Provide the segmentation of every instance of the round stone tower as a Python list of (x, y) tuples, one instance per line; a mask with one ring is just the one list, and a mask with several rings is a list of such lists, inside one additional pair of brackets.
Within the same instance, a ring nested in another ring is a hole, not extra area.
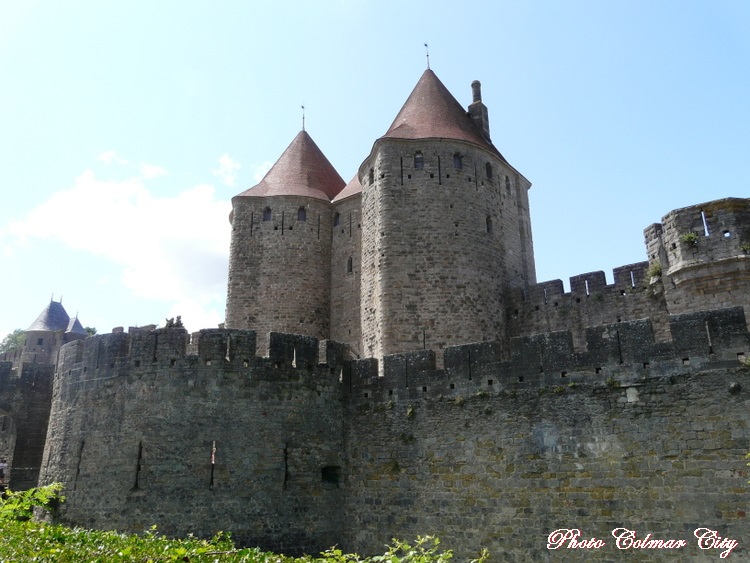
[(235, 196), (232, 201), (233, 209), (230, 215), (232, 233), (230, 249), (226, 328), (255, 329), (259, 335), (259, 349), (265, 350), (265, 334), (274, 331), (308, 335), (321, 339), (329, 337), (330, 313), (331, 201), (346, 184), (304, 129), (296, 137), (259, 184)]
[(505, 338), (506, 301), (512, 296), (516, 301), (530, 284), (536, 283), (527, 192), (531, 184), (507, 162), (490, 141), (486, 107), (482, 102), (479, 82), (472, 84), (473, 101), (467, 113), (430, 69), (426, 70), (386, 134), (375, 142), (370, 155), (359, 168), (362, 196), (361, 316), (363, 355), (379, 357), (386, 354), (423, 349), (439, 350), (453, 344)]

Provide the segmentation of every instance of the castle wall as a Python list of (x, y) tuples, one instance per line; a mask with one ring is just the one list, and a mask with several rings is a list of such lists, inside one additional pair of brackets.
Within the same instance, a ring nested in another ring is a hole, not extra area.
[(26, 331), (25, 335), (26, 339), (20, 363), (43, 364), (51, 364), (55, 363), (59, 349), (64, 343), (64, 331)]
[[(236, 330), (202, 330), (190, 344), (183, 328), (95, 336), (63, 347), (55, 384), (41, 483), (63, 482), (67, 498), (57, 517), (69, 524), (134, 531), (156, 524), (163, 533), (208, 535), (226, 529), (240, 542), (288, 552), (315, 552), (334, 544), (363, 554), (378, 552), (392, 538), (436, 533), (462, 559), (476, 556), (478, 547), (490, 548), (493, 561), (619, 560), (609, 532), (620, 525), (662, 538), (687, 538), (689, 545), (681, 554), (700, 560), (691, 530), (703, 526), (740, 540), (750, 533), (745, 511), (748, 489), (744, 453), (750, 449), (750, 388), (746, 382), (750, 340), (742, 307), (674, 316), (669, 319), (670, 342), (658, 342), (648, 319), (587, 328), (585, 346), (576, 351), (570, 330), (445, 348), (441, 370), (434, 351), (425, 350), (384, 356), (381, 370), (376, 359), (345, 361), (345, 346), (306, 337), (271, 333), (268, 358), (257, 357), (255, 332)], [(576, 554), (546, 551), (546, 537), (557, 528), (578, 528), (609, 543), (604, 549)], [(670, 561), (675, 553), (649, 551), (648, 561)], [(747, 547), (741, 544), (735, 554), (747, 555)]]
[(565, 294), (562, 280), (546, 281), (530, 287), (524, 299), (517, 301), (508, 312), (510, 332), (513, 336), (520, 336), (566, 330), (571, 330), (574, 346), (578, 349), (585, 347), (587, 327), (647, 318), (651, 321), (655, 336), (660, 341), (670, 340), (667, 305), (661, 280), (652, 281), (648, 272), (648, 261), (615, 268), (613, 275), (614, 282), (608, 285), (603, 271), (586, 273), (570, 278), (571, 291)]
[(15, 370), (10, 362), (0, 362), (0, 435), (3, 449), (0, 453), (0, 457), (4, 457), (10, 467), (10, 479), (7, 485), (14, 490), (23, 490), (36, 486), (38, 479), (48, 427), (54, 366), (39, 364), (23, 364)]
[[(490, 561), (716, 561), (721, 550), (699, 551), (693, 531), (704, 526), (740, 542), (731, 555), (736, 561), (747, 557), (750, 526), (746, 513), (748, 488), (745, 454), (750, 447), (750, 388), (746, 381), (748, 370), (737, 360), (749, 356), (750, 345), (741, 308), (672, 318), (673, 343), (656, 343), (648, 321), (627, 322), (589, 329), (585, 354), (573, 352), (570, 332), (514, 339), (508, 351), (499, 343), (483, 343), (446, 349), (445, 370), (437, 370), (431, 351), (385, 357), (384, 377), (376, 377), (377, 366), (367, 361), (350, 364), (345, 384), (350, 395), (346, 420), (348, 469), (344, 547), (366, 553), (376, 553), (393, 535), (407, 539), (420, 534), (437, 534), (461, 561), (477, 556), (483, 546), (491, 551)], [(680, 550), (617, 550), (611, 531), (619, 526), (635, 530), (638, 538), (685, 539), (688, 545)], [(584, 540), (595, 536), (607, 544), (599, 550), (547, 549), (547, 535), (560, 528), (580, 528)]]
[[(505, 336), (505, 292), (518, 291), (535, 282), (526, 190), (528, 185), (496, 155), (464, 143), (438, 140), (399, 140), (381, 139), (376, 143), (373, 153), (359, 170), (363, 183), (362, 208), (362, 288), (361, 309), (364, 355), (378, 357), (384, 354), (421, 349), (440, 350), (449, 345)], [(461, 168), (454, 166), (455, 155), (461, 156)], [(417, 153), (422, 156), (422, 166), (417, 163)]]
[(338, 377), (327, 365), (318, 365), (318, 343), (314, 338), (271, 334), (269, 358), (255, 358), (255, 333), (248, 331), (201, 331), (197, 355), (186, 355), (187, 335), (182, 328), (99, 336), (65, 346), (55, 382), (49, 437), (41, 483), (63, 482), (67, 499), (61, 506), (59, 516), (63, 522), (90, 527), (136, 531), (156, 525), (163, 534), (208, 536), (220, 530), (229, 530), (238, 542), (288, 552), (313, 551), (332, 546), (343, 523), (339, 509), (341, 502), (342, 405)]
[(662, 222), (650, 226), (645, 231), (650, 260), (660, 263), (664, 282), (668, 309), (673, 313), (696, 311), (701, 309), (741, 305), (745, 307), (746, 315), (750, 319), (750, 199), (726, 198), (672, 211), (663, 218)]
[(361, 195), (355, 195), (334, 204), (333, 213), (333, 224), (338, 213), (339, 224), (332, 226), (331, 279), (331, 327), (330, 338), (335, 341), (345, 343), (349, 346), (352, 357), (362, 357), (361, 341), (360, 300), (362, 262)]
[[(330, 317), (331, 212), (327, 202), (309, 198), (275, 196), (271, 197), (235, 197), (233, 201), (231, 246), (230, 250), (226, 323), (227, 328), (252, 329), (263, 335), (271, 331), (305, 334), (323, 339), (329, 337)], [(304, 211), (305, 220), (298, 219), (301, 207)]]

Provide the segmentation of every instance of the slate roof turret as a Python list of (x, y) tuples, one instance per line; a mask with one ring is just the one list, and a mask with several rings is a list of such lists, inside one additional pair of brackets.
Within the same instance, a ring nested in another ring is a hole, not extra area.
[(234, 197), (300, 196), (330, 201), (344, 188), (345, 182), (331, 164), (306, 131), (302, 130), (295, 138), (259, 184), (242, 192)]
[(88, 334), (84, 327), (81, 324), (76, 315), (76, 317), (70, 319), (68, 326), (66, 330), (66, 334), (76, 334), (81, 335), (88, 336)]
[(40, 314), (37, 318), (26, 331), (52, 331), (67, 330), (70, 320), (70, 318), (60, 302), (51, 301), (48, 305)]

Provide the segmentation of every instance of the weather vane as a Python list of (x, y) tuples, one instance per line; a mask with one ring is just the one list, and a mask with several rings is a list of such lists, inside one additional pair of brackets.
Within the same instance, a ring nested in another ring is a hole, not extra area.
[(301, 106), (302, 112), (302, 129), (304, 132), (305, 128), (305, 106), (303, 105)]
[(424, 46), (426, 50), (427, 68), (428, 69), (430, 69), (429, 54), (429, 50), (427, 41), (426, 43), (425, 41)]

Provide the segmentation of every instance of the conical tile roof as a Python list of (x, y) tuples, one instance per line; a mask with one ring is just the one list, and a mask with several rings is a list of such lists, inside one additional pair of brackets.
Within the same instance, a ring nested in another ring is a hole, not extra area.
[(502, 157), (497, 149), (484, 136), (467, 112), (431, 70), (427, 69), (423, 74), (383, 138), (419, 139), (430, 138), (454, 139), (468, 142), (489, 150)]
[(333, 202), (338, 202), (349, 197), (362, 193), (362, 186), (358, 179), (358, 175), (356, 173), (355, 175), (339, 194), (334, 198)]
[(330, 201), (344, 188), (345, 182), (340, 176), (306, 131), (302, 130), (296, 137), (258, 185), (242, 192), (236, 197), (299, 196), (308, 197)]
[(70, 318), (60, 302), (51, 301), (48, 305), (40, 314), (37, 318), (26, 331), (50, 331), (67, 330)]

